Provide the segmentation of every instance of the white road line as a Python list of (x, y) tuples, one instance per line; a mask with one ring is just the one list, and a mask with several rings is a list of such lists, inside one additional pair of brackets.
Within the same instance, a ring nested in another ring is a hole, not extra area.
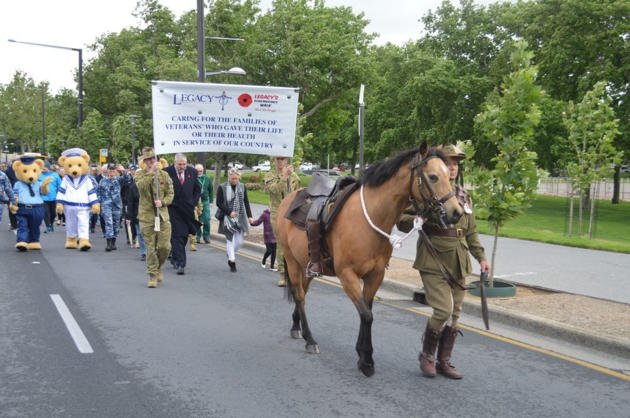
[(63, 300), (58, 294), (51, 294), (50, 296), (66, 326), (80, 353), (93, 353), (93, 349), (74, 318), (72, 314)]

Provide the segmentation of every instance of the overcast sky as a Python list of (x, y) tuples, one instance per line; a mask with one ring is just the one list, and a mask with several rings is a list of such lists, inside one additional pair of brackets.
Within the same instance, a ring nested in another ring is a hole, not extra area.
[[(53, 93), (64, 87), (76, 90), (73, 74), (78, 65), (78, 52), (11, 43), (7, 39), (57, 45), (84, 49), (84, 65), (92, 56), (87, 48), (99, 35), (110, 32), (119, 32), (122, 28), (140, 24), (132, 15), (137, 0), (2, 0), (0, 8), (0, 83), (9, 83), (16, 70), (24, 71), (37, 82), (46, 80), (50, 82)], [(382, 44), (389, 42), (401, 45), (411, 39), (417, 39), (422, 31), (420, 19), (426, 12), (437, 8), (442, 0), (325, 0), (328, 6), (351, 6), (355, 13), (364, 12), (366, 17), (371, 23), (367, 28), (367, 32), (377, 32), (381, 35), (376, 42)], [(188, 10), (196, 9), (196, 0), (159, 0), (178, 16)], [(261, 0), (263, 11), (271, 4), (271, 0)], [(492, 0), (476, 0), (480, 4), (488, 4)]]

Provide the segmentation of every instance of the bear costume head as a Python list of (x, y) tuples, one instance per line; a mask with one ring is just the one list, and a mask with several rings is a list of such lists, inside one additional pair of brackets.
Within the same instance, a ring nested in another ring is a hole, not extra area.
[(89, 164), (90, 158), (88, 154), (85, 150), (78, 148), (72, 148), (64, 151), (58, 161), (59, 163), (64, 169), (65, 174), (70, 176), (76, 178), (89, 173), (90, 168)]
[(29, 184), (33, 184), (39, 179), (44, 163), (40, 154), (34, 154), (26, 153), (13, 162), (12, 167), (18, 180)]

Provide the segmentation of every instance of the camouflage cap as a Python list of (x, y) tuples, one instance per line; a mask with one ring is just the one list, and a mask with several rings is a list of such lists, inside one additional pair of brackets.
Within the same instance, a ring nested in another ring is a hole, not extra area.
[(140, 157), (139, 156), (139, 161), (142, 161), (149, 158), (155, 158), (155, 154), (153, 148), (149, 147), (145, 147), (142, 149), (142, 153)]
[(457, 145), (452, 144), (448, 144), (446, 145), (442, 145), (440, 148), (445, 154), (448, 157), (458, 160), (462, 160), (468, 157), (466, 155)]

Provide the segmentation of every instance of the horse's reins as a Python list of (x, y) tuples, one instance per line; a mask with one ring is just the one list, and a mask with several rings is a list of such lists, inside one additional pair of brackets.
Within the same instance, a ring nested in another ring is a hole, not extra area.
[[(416, 155), (413, 163), (411, 166), (410, 199), (418, 216), (426, 217), (432, 210), (438, 213), (440, 222), (445, 229), (446, 225), (444, 220), (445, 216), (445, 210), (443, 204), (456, 194), (453, 190), (441, 198), (438, 199), (430, 185), (421, 167), (424, 167), (431, 159), (440, 157), (434, 155), (420, 161), (418, 161), (418, 155)], [(423, 200), (425, 210), (421, 211), (417, 201), (413, 196), (414, 171), (418, 170), (418, 181), (417, 183), (418, 191)], [(427, 196), (422, 186), (424, 184), (428, 190), (430, 196)]]
[[(410, 198), (416, 212), (416, 216), (425, 217), (432, 211), (437, 212), (440, 223), (446, 228), (444, 203), (449, 199), (455, 195), (455, 190), (438, 199), (427, 180), (425, 173), (421, 168), (425, 166), (429, 160), (440, 157), (433, 155), (419, 162), (417, 154), (411, 167)], [(419, 229), (419, 233), (429, 252), (434, 259), (440, 270), (443, 276), (452, 288), (458, 287), (462, 290), (468, 290), (465, 286), (456, 281), (443, 265), (439, 259), (436, 249), (423, 229)], [(423, 200), (425, 210), (421, 211), (417, 201), (413, 196), (413, 187), (414, 171), (418, 170), (417, 183), (418, 191)], [(426, 195), (422, 186), (423, 182), (428, 190), (429, 196)]]
[[(428, 210), (434, 209), (440, 213), (440, 221), (444, 224), (443, 218), (445, 214), (443, 203), (455, 195), (453, 191), (438, 200), (429, 184), (423, 171), (419, 167), (425, 166), (428, 161), (433, 158), (439, 158), (436, 156), (430, 156), (420, 162), (418, 160), (418, 155), (416, 155), (411, 168), (411, 179), (410, 192), (411, 200), (418, 216), (414, 222), (414, 228), (402, 237), (395, 234), (389, 234), (374, 224), (369, 215), (366, 208), (363, 190), (364, 190), (363, 184), (360, 189), (360, 199), (364, 215), (371, 228), (388, 239), (393, 248), (399, 248), (404, 240), (410, 236), (416, 231), (422, 231), (423, 217), (428, 214)], [(422, 214), (417, 202), (413, 196), (413, 179), (415, 170), (418, 170), (418, 186), (419, 192), (422, 197), (425, 204), (425, 212)], [(431, 197), (427, 197), (421, 186), (424, 180)]]
[[(434, 210), (439, 213), (439, 218), (441, 223), (445, 228), (445, 210), (443, 204), (455, 194), (453, 190), (441, 198), (438, 199), (430, 186), (421, 167), (425, 166), (430, 159), (440, 157), (434, 156), (430, 156), (419, 162), (417, 154), (411, 167), (410, 194), (410, 199), (413, 205), (417, 215), (414, 221), (412, 230), (402, 237), (395, 234), (388, 234), (376, 226), (372, 221), (366, 209), (363, 191), (364, 186), (362, 185), (360, 191), (360, 199), (364, 215), (370, 226), (377, 232), (386, 237), (394, 248), (399, 248), (403, 241), (417, 230), (428, 250), (438, 266), (441, 272), (443, 277), (452, 288), (458, 288), (461, 290), (467, 290), (477, 288), (474, 286), (463, 285), (453, 278), (440, 261), (436, 250), (425, 231), (422, 228), (424, 215), (428, 215), (429, 211)], [(484, 285), (485, 281), (484, 273), (483, 271), (477, 287), (480, 287), (480, 293), (482, 308), (482, 317), (487, 330), (489, 328), (487, 304)], [(413, 194), (414, 171), (418, 170), (418, 191), (423, 200), (425, 207), (424, 211), (420, 210), (418, 203)], [(427, 196), (422, 187), (423, 181), (429, 192), (430, 196)]]

